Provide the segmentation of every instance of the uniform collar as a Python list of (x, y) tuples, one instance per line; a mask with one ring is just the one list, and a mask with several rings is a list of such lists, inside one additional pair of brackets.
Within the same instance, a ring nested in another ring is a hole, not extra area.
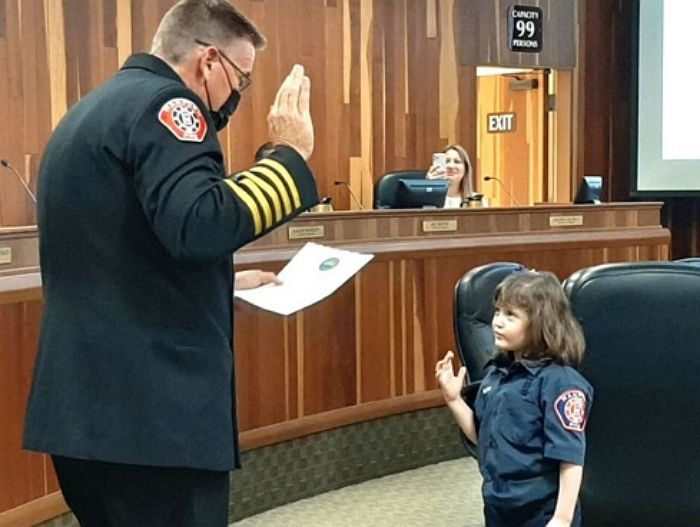
[(158, 75), (184, 84), (180, 76), (162, 59), (154, 55), (146, 53), (138, 53), (131, 56), (126, 60), (121, 69), (144, 69), (152, 72)]
[(523, 359), (520, 361), (513, 360), (512, 354), (498, 353), (495, 357), (489, 360), (486, 364), (486, 366), (492, 365), (498, 370), (505, 374), (511, 371), (515, 371), (522, 368), (534, 376), (538, 374), (542, 369), (552, 363), (551, 358), (534, 359)]
[(545, 367), (552, 363), (552, 360), (548, 358), (545, 358), (536, 360), (527, 359), (523, 359), (518, 363), (524, 368), (532, 375), (536, 375)]

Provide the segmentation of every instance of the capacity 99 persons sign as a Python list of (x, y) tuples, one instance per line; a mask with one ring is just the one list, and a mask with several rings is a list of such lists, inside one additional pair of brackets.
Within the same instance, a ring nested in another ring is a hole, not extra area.
[(543, 17), (541, 8), (529, 6), (514, 6), (509, 6), (508, 13), (508, 47), (511, 51), (524, 52), (532, 52), (536, 53), (542, 51), (542, 21)]

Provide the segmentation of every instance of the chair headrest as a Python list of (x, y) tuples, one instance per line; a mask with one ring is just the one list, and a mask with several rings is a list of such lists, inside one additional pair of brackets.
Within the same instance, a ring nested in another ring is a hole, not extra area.
[(456, 287), (456, 296), (457, 310), (461, 315), (476, 319), (489, 325), (493, 316), (494, 306), (494, 292), (501, 281), (514, 272), (521, 272), (528, 269), (522, 264), (510, 262), (497, 262), (474, 268), (459, 281)]

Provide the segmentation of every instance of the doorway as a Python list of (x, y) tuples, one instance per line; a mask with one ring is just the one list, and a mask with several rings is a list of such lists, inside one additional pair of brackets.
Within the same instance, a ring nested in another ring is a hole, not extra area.
[(526, 206), (549, 201), (548, 168), (548, 134), (549, 70), (479, 67), (477, 71), (478, 114), (477, 135), (477, 190), (486, 197), (487, 203), (493, 207)]

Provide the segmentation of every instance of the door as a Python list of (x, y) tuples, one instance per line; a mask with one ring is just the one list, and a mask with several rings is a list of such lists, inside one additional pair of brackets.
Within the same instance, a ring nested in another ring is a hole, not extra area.
[(490, 206), (524, 206), (548, 201), (547, 174), (547, 74), (545, 70), (529, 70), (512, 73), (478, 76), (477, 186), (478, 191), (484, 195)]

